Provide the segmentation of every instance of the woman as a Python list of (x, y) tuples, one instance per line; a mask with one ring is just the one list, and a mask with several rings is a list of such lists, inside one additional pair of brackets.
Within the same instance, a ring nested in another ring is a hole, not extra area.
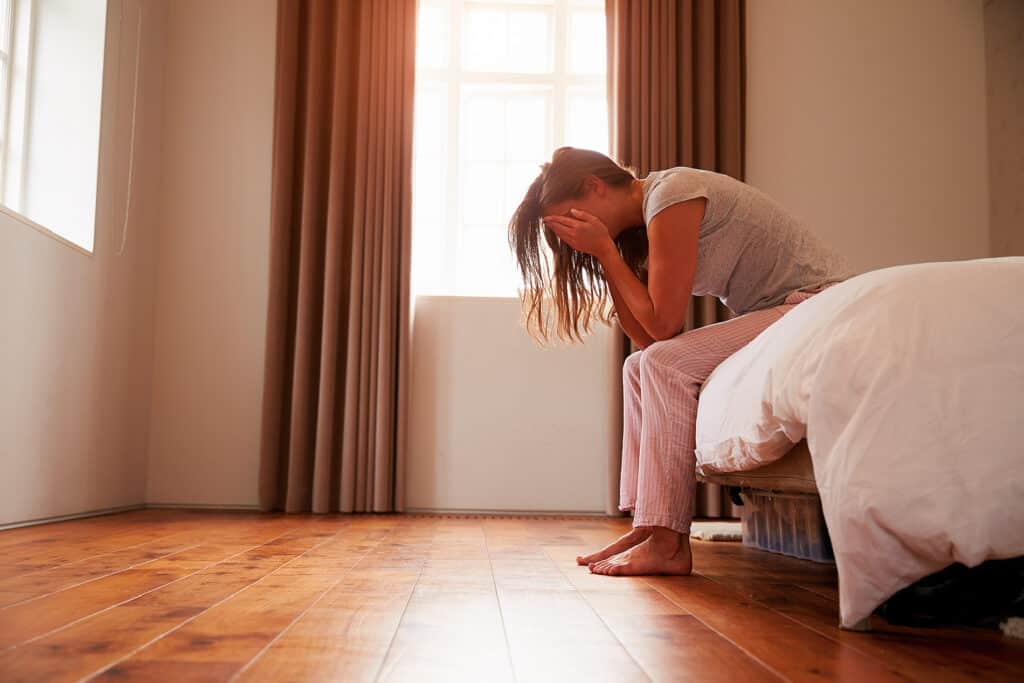
[[(599, 551), (576, 559), (595, 573), (618, 575), (691, 573), (689, 534), (695, 495), (695, 423), (699, 387), (716, 366), (800, 302), (824, 288), (854, 275), (844, 260), (770, 197), (753, 187), (725, 175), (684, 166), (653, 172), (642, 179), (598, 152), (562, 146), (544, 165), (509, 223), (509, 241), (525, 283), (521, 296), (529, 333), (537, 340), (549, 339), (548, 301), (553, 303), (558, 337), (570, 341), (589, 331), (592, 320), (617, 321), (640, 350), (630, 355), (624, 363), (624, 430), (619, 510), (633, 510), (633, 530)], [(717, 295), (739, 317), (682, 333), (691, 295)], [(549, 250), (539, 249), (541, 235)]]

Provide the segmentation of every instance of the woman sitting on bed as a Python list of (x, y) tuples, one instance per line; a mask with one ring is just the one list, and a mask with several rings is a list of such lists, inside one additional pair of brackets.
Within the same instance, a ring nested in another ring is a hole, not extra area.
[[(725, 175), (683, 166), (653, 172), (642, 179), (598, 152), (562, 146), (544, 165), (509, 223), (509, 239), (525, 283), (521, 296), (530, 335), (539, 340), (549, 339), (547, 307), (553, 305), (560, 339), (581, 339), (594, 319), (618, 322), (639, 349), (624, 362), (624, 429), (619, 510), (633, 510), (633, 529), (613, 543), (576, 561), (598, 574), (690, 574), (692, 564), (689, 537), (695, 494), (695, 426), (699, 388), (716, 366), (811, 294), (854, 275), (844, 260), (776, 202), (757, 189)], [(739, 317), (682, 333), (691, 295), (715, 295)], [(550, 251), (540, 250), (541, 236)]]

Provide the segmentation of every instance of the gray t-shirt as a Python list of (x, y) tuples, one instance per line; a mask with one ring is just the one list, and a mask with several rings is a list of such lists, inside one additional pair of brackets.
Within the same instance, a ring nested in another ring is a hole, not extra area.
[(792, 291), (813, 289), (824, 284), (845, 280), (857, 274), (842, 257), (773, 199), (758, 189), (724, 174), (682, 166), (650, 173), (643, 181), (643, 212), (645, 224), (649, 224), (656, 214), (668, 206), (700, 196), (707, 197), (705, 213), (700, 225), (696, 269), (692, 291), (693, 295), (714, 295), (738, 315), (780, 304)]

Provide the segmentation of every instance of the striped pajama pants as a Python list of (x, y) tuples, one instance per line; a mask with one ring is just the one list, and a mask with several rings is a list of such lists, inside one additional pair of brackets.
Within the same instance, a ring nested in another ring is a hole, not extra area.
[(797, 291), (790, 293), (781, 305), (747, 313), (732, 319), (694, 329), (667, 340), (658, 341), (628, 356), (623, 367), (624, 426), (620, 484), (619, 511), (633, 510), (633, 526), (664, 526), (687, 536), (694, 511), (696, 489), (695, 468), (695, 425), (700, 387), (717, 365), (752, 340), (762, 331), (802, 301), (835, 283), (829, 283), (814, 291)]

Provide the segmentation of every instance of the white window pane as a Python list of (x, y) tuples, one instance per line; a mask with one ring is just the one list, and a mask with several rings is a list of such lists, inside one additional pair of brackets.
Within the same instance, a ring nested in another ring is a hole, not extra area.
[(507, 242), (507, 233), (503, 227), (469, 229), (464, 231), (460, 235), (457, 268), (456, 294), (462, 296), (516, 296), (515, 288), (521, 285), (521, 279), (515, 268), (515, 263)]
[(420, 222), (442, 223), (444, 217), (445, 185), (444, 163), (441, 159), (421, 158), (414, 161), (413, 178), (413, 225), (417, 226)]
[(422, 222), (414, 224), (412, 236), (412, 255), (410, 277), (411, 295), (424, 294), (450, 294), (444, 282), (445, 252), (453, 246), (448, 243), (441, 224)]
[(530, 162), (519, 162), (507, 164), (506, 171), (505, 196), (503, 215), (505, 219), (505, 226), (516, 208), (522, 201), (531, 183), (536, 179), (540, 172), (540, 167), (543, 162), (538, 160)]
[(416, 64), (417, 68), (444, 68), (448, 62), (449, 38), (448, 28), (450, 24), (447, 7), (432, 5), (421, 4), (418, 11), (417, 20), (417, 46)]
[(10, 49), (10, 25), (7, 21), (10, 11), (10, 0), (0, 0), (0, 21), (4, 22), (0, 30), (0, 50), (9, 53)]
[(569, 63), (570, 71), (574, 73), (599, 74), (606, 74), (606, 19), (602, 12), (582, 11), (572, 12), (569, 24)]
[(517, 9), (508, 10), (477, 8), (466, 11), (463, 38), (463, 67), (470, 71), (511, 72), (538, 73), (551, 71), (553, 49), (551, 31), (553, 13), (547, 10)]
[(548, 97), (544, 95), (523, 94), (509, 98), (507, 105), (507, 127), (505, 158), (509, 160), (533, 160), (545, 156), (544, 151), (551, 146), (547, 140), (549, 126)]
[[(100, 149), (100, 131), (107, 4), (105, 0), (81, 0), (58, 2), (30, 2), (22, 0), (14, 14), (10, 79), (10, 112), (6, 118), (7, 135), (4, 200), (8, 207), (88, 251), (92, 251), (98, 207), (97, 186), (97, 161)], [(126, 42), (130, 34), (134, 50), (136, 9), (132, 9), (130, 29), (126, 18), (124, 36)]]
[(463, 130), (463, 157), (469, 160), (489, 160), (498, 161), (504, 158), (506, 128), (505, 123), (504, 97), (486, 93), (473, 93), (467, 89), (464, 93), (462, 126)]
[(499, 10), (483, 9), (472, 9), (466, 11), (463, 36), (463, 65), (466, 69), (478, 71), (498, 71), (507, 53), (507, 13)]
[(551, 71), (551, 60), (550, 17), (548, 13), (539, 11), (515, 11), (510, 13), (509, 24), (509, 53), (503, 70), (518, 72), (538, 73)]
[(566, 144), (576, 147), (591, 149), (608, 155), (609, 140), (606, 98), (604, 92), (597, 92), (576, 90), (569, 93), (566, 129)]
[(443, 84), (430, 84), (422, 83), (417, 85), (414, 106), (414, 156), (438, 159), (445, 157), (447, 153), (448, 124), (447, 119), (447, 87)]
[(504, 164), (500, 162), (468, 162), (462, 165), (462, 191), (460, 197), (463, 213), (463, 223), (468, 224), (481, 224), (498, 225), (502, 223), (504, 184)]
[[(462, 296), (514, 296), (522, 285), (507, 239), (507, 222), (557, 143), (608, 152), (606, 97), (603, 81), (606, 65), (604, 0), (495, 0), (485, 1), (419, 0), (420, 12), (418, 28), (416, 102), (413, 181), (413, 232), (412, 287), (414, 292)], [(556, 8), (564, 24), (556, 27)], [(556, 45), (556, 31), (565, 41)], [(489, 73), (484, 82), (479, 73)]]

